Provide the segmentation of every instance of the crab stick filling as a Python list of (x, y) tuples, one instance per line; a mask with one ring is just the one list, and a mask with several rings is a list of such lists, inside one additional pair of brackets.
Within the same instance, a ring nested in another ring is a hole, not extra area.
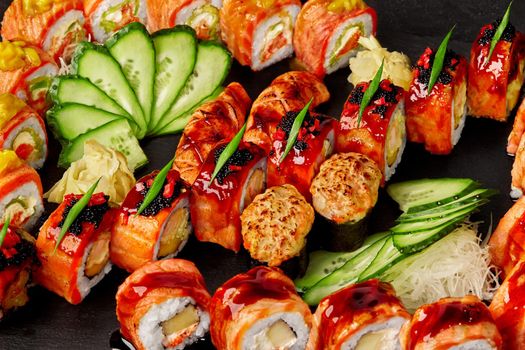
[(121, 28), (130, 23), (137, 21), (139, 15), (139, 11), (141, 7), (141, 3), (140, 0), (125, 0), (119, 2), (104, 9), (100, 15), (100, 19), (99, 26), (104, 30), (107, 35)]
[(263, 26), (268, 26), (265, 31), (262, 44), (259, 55), (260, 62), (263, 63), (272, 58), (278, 51), (287, 46), (291, 45), (292, 41), (293, 25), (293, 19), (287, 11), (282, 11), (279, 15), (277, 20), (273, 18), (269, 19), (267, 23), (263, 24)]
[(42, 46), (44, 51), (53, 53), (59, 57), (63, 57), (67, 61), (71, 58), (77, 44), (86, 38), (86, 31), (84, 26), (85, 22), (85, 18), (83, 12), (79, 10), (71, 10), (62, 16), (48, 31), (46, 35)]

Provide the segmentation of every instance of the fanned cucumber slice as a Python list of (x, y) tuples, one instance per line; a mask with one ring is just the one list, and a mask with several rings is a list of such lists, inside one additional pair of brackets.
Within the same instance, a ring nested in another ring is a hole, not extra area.
[(49, 95), (54, 103), (56, 105), (70, 103), (84, 104), (85, 105), (94, 107), (111, 113), (129, 117), (129, 114), (113, 100), (101, 90), (90, 82), (89, 80), (78, 76), (66, 75), (55, 77), (49, 90)]
[(359, 276), (358, 280), (359, 282), (368, 280), (379, 276), (395, 264), (400, 261), (407, 257), (407, 255), (405, 255), (398, 250), (393, 243), (392, 237), (389, 237), (384, 243), (381, 249), (377, 254), (373, 261), (370, 264)]
[(111, 37), (105, 44), (113, 58), (118, 62), (129, 84), (133, 90), (141, 106), (144, 115), (146, 126), (149, 122), (153, 100), (153, 87), (155, 76), (155, 51), (154, 46), (149, 34), (143, 24), (135, 22), (124, 27)]
[(73, 60), (73, 69), (79, 75), (90, 80), (95, 85), (103, 91), (131, 115), (137, 126), (134, 130), (134, 134), (139, 138), (145, 137), (146, 129), (146, 124), (141, 107), (134, 93), (126, 79), (118, 63), (107, 51), (107, 49), (101, 46), (86, 42), (82, 42), (77, 48)]
[(231, 55), (222, 45), (212, 42), (203, 42), (198, 44), (197, 58), (193, 73), (189, 78), (176, 100), (169, 110), (161, 119), (154, 129), (154, 133), (161, 131), (164, 127), (189, 111), (209, 96), (222, 84), (228, 73), (231, 63)]
[(133, 171), (137, 168), (147, 163), (147, 158), (140, 146), (137, 139), (133, 134), (127, 120), (123, 119), (118, 119), (103, 125), (97, 128), (83, 134), (76, 138), (64, 147), (59, 157), (59, 167), (67, 167), (73, 162), (79, 159), (83, 156), (85, 142), (92, 139), (107, 147), (117, 150), (124, 154), (127, 159), (129, 168)]
[(186, 83), (194, 69), (197, 53), (197, 42), (195, 31), (191, 28), (187, 26), (176, 26), (176, 27), (159, 31), (152, 36), (156, 54), (156, 72), (154, 82), (154, 99), (149, 127), (151, 131), (158, 125), (162, 117), (169, 109)]

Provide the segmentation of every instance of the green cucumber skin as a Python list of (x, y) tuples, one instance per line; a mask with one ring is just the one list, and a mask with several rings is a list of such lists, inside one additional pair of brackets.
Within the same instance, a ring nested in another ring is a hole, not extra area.
[(383, 246), (374, 259), (370, 264), (359, 276), (358, 280), (359, 282), (364, 281), (380, 276), (387, 270), (398, 262), (409, 256), (402, 253), (397, 249), (393, 243), (393, 238), (391, 237), (385, 241)]
[(460, 211), (465, 209), (470, 208), (474, 211), (478, 208), (489, 202), (489, 199), (476, 199), (478, 200), (467, 201), (462, 205), (457, 206), (450, 209), (444, 210), (440, 213), (436, 213), (436, 212), (425, 215), (421, 215), (415, 216), (408, 215), (402, 218), (399, 218), (395, 221), (400, 224), (403, 223), (414, 223), (418, 222), (425, 221), (429, 222), (438, 220), (444, 216), (452, 215)]

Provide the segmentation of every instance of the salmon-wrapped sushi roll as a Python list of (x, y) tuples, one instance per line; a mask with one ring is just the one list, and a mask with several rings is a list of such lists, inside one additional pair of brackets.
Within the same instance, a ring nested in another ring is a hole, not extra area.
[(240, 214), (253, 200), (256, 195), (264, 191), (266, 184), (266, 159), (261, 149), (256, 146), (246, 143), (241, 143), (235, 152), (221, 169), (211, 184), (210, 180), (220, 156), (226, 147), (228, 143), (221, 143), (215, 149), (211, 151), (192, 187), (190, 197), (191, 219), (197, 239), (201, 241), (217, 243), (225, 248), (238, 252), (242, 243)]
[(258, 145), (269, 154), (273, 141), (271, 138), (283, 116), (288, 112), (293, 111), (299, 111), (313, 98), (310, 108), (311, 111), (320, 104), (328, 101), (330, 95), (326, 87), (322, 81), (314, 75), (310, 73), (301, 71), (292, 71), (283, 74), (274, 79), (269, 87), (262, 92), (253, 103), (247, 123), (247, 129), (244, 136), (244, 140)]
[(295, 287), (292, 281), (278, 269), (260, 266), (252, 269), (246, 273), (240, 274), (227, 281), (213, 295), (210, 306), (211, 322), (210, 332), (213, 343), (217, 349), (230, 350), (271, 349), (291, 349), (296, 350), (305, 348), (311, 327), (312, 317), (310, 310), (295, 291)]
[(203, 337), (208, 331), (210, 323), (209, 309), (210, 299), (203, 277), (195, 265), (190, 261), (179, 259), (167, 259), (146, 264), (131, 274), (118, 289), (116, 297), (117, 304), (116, 311), (117, 317), (120, 323), (120, 330), (123, 337), (132, 343), (136, 350), (161, 349), (182, 349)]
[(127, 195), (115, 219), (115, 223), (112, 229), (111, 242), (111, 260), (116, 265), (131, 272), (137, 269), (148, 262), (175, 256), (185, 245), (192, 231), (189, 206), (188, 193), (183, 191), (182, 183), (177, 170), (170, 170), (167, 175), (162, 189), (155, 199), (137, 216), (137, 212), (158, 173), (158, 170), (140, 179)]
[(104, 43), (110, 36), (128, 24), (134, 22), (140, 22), (147, 25), (147, 11), (146, 0), (83, 0), (85, 17), (86, 17), (89, 29), (93, 36), (94, 40), (100, 43)]
[(287, 146), (287, 141), (293, 125), (299, 111), (287, 112), (282, 118), (275, 132), (272, 137), (273, 143), (268, 159), (268, 186), (271, 187), (286, 184), (293, 184), (301, 194), (311, 203), (310, 186), (322, 163), (331, 155), (334, 148), (335, 130), (337, 123), (336, 119), (322, 115), (307, 112), (294, 145), (286, 157), (281, 159)]
[(184, 24), (193, 28), (196, 32), (198, 38), (202, 40), (215, 40), (220, 38), (219, 7), (218, 1), (214, 0), (146, 0), (148, 17), (148, 30), (151, 32)]
[(0, 93), (11, 93), (26, 102), (33, 108), (39, 112), (43, 112), (48, 106), (48, 102), (46, 99), (47, 93), (53, 78), (58, 72), (58, 67), (53, 59), (43, 51), (36, 47), (27, 45), (26, 43), (19, 41), (13, 42), (5, 41), (0, 43), (0, 85)]
[(383, 174), (383, 182), (390, 179), (401, 160), (406, 142), (405, 112), (404, 91), (401, 87), (397, 87), (388, 80), (383, 80), (363, 114), (359, 125), (359, 112), (362, 98), (370, 83), (360, 83), (354, 88), (345, 104), (336, 133), (336, 152), (356, 152), (366, 155), (377, 163)]
[(450, 349), (473, 350), (497, 350), (502, 349), (502, 338), (487, 306), (475, 296), (466, 296), (462, 298), (444, 298), (432, 304), (425, 305), (416, 310), (411, 321), (403, 326), (400, 337), (403, 350), (441, 350)]
[(524, 80), (525, 58), (525, 36), (516, 30), (512, 24), (508, 23), (490, 58), (488, 56), (491, 46), (491, 42), (501, 21), (496, 21), (483, 27), (472, 46), (470, 54), (470, 62), (468, 70), (468, 99), (467, 99), (469, 114), (476, 117), (485, 117), (505, 122), (517, 103), (520, 90)]
[(57, 61), (61, 58), (68, 62), (71, 58), (77, 44), (86, 39), (88, 34), (86, 26), (86, 21), (84, 16), (82, 0), (64, 0), (58, 1), (46, 0), (42, 1), (36, 0), (14, 0), (5, 12), (2, 23), (1, 33), (3, 40), (23, 40), (41, 48), (50, 55)]
[(292, 40), (294, 25), (302, 3), (298, 0), (224, 0), (220, 13), (220, 25), (222, 38), (233, 55), (241, 65), (250, 66), (252, 70), (259, 71), (292, 55), (293, 51)]
[(489, 307), (490, 311), (503, 338), (503, 349), (508, 350), (520, 350), (525, 349), (525, 314), (524, 310), (525, 290), (525, 260), (520, 260), (508, 274), (506, 279), (497, 291)]
[(72, 304), (79, 304), (89, 293), (92, 288), (99, 283), (111, 269), (109, 250), (111, 227), (113, 223), (113, 212), (109, 207), (109, 197), (100, 192), (91, 197), (88, 204), (76, 218), (57, 247), (56, 246), (62, 227), (72, 207), (81, 199), (82, 195), (68, 194), (59, 206), (50, 216), (41, 228), (36, 243), (37, 254), (41, 264), (35, 271), (35, 281), (40, 285), (62, 297)]
[(405, 103), (407, 122), (408, 139), (412, 142), (423, 143), (427, 151), (433, 154), (445, 155), (450, 153), (459, 140), (465, 123), (466, 111), (467, 63), (465, 59), (449, 49), (445, 56), (443, 67), (438, 79), (429, 95), (428, 88), (435, 52), (428, 47), (418, 61), (413, 71), (413, 79)]
[(32, 109), (14, 95), (8, 93), (0, 95), (0, 150), (11, 149), (22, 159), (34, 168), (41, 168), (44, 164), (47, 154), (47, 133), (43, 119)]
[(321, 301), (314, 315), (314, 322), (307, 349), (312, 350), (364, 350), (399, 349), (400, 347), (398, 335), (402, 326), (410, 319), (410, 315), (405, 309), (395, 294), (394, 288), (390, 284), (375, 279), (350, 286), (328, 296)]
[(361, 0), (309, 0), (305, 4), (298, 16), (294, 32), (293, 41), (295, 52), (300, 63), (304, 64), (308, 71), (322, 77), (348, 65), (349, 58), (357, 54), (359, 45), (358, 41), (361, 36), (368, 37), (376, 34), (377, 24), (377, 16), (375, 10)]
[(246, 115), (251, 103), (251, 99), (241, 85), (237, 83), (231, 83), (225, 89), (215, 100), (207, 103), (198, 108), (193, 114), (190, 120), (184, 129), (175, 154), (174, 168), (178, 170), (182, 179), (191, 186), (199, 174), (200, 168), (212, 149), (221, 141), (232, 139), (240, 129), (244, 123)]
[[(30, 234), (22, 230), (10, 226), (0, 243), (0, 321), (10, 311), (23, 306), (30, 300), (27, 293), (31, 278), (31, 274), (33, 262), (36, 261), (35, 246), (34, 248), (35, 240)], [(0, 225), (1, 231), (6, 223)]]
[(515, 117), (512, 130), (508, 138), (507, 149), (507, 153), (512, 156), (516, 154), (518, 150), (521, 139), (525, 132), (525, 99), (523, 99), (519, 107)]
[[(511, 190), (510, 195), (513, 199), (517, 199), (523, 196), (525, 189), (525, 137), (521, 137), (521, 139), (519, 142), (512, 168), (511, 173)], [(521, 117), (518, 114), (516, 117), (517, 118)]]
[(14, 151), (8, 150), (0, 150), (0, 221), (5, 221), (9, 216), (11, 225), (15, 227), (20, 227), (29, 230), (34, 226), (44, 211), (43, 200), (43, 192), (41, 180), (37, 172), (18, 157)]

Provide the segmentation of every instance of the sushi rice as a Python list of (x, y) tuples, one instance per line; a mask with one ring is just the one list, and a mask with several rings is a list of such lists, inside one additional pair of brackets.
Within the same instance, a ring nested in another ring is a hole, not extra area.
[(30, 166), (37, 169), (42, 167), (44, 164), (47, 152), (46, 135), (35, 115), (33, 115), (12, 130), (6, 139), (5, 139), (3, 147), (9, 149), (16, 149), (20, 143), (27, 143), (28, 140), (34, 147), (36, 144), (37, 151), (39, 154), (38, 158), (28, 160)]
[(458, 143), (461, 136), (462, 131), (464, 127), (467, 113), (466, 94), (467, 89), (466, 82), (462, 82), (459, 87), (456, 93), (452, 102), (451, 111), (451, 117), (452, 119), (451, 124), (452, 135), (451, 137), (453, 147)]
[[(407, 136), (405, 120), (406, 120), (406, 116), (403, 101), (400, 101), (392, 115), (388, 128), (385, 144), (385, 150), (384, 154), (385, 162), (385, 167), (384, 171), (385, 177), (385, 181), (388, 181), (394, 173), (401, 160), (406, 144), (406, 140)], [(396, 157), (393, 163), (389, 161), (389, 155), (395, 151)]]
[[(22, 201), (26, 207), (24, 209), (23, 218), (28, 218), (28, 220), (23, 227), (27, 232), (34, 226), (43, 213), (44, 209), (43, 203), (39, 193), (38, 186), (34, 182), (30, 182), (24, 184), (0, 199), (0, 213), (2, 213), (2, 218), (4, 219), (8, 216), (13, 217), (15, 213), (18, 213), (18, 209), (22, 206), (20, 204), (16, 204), (16, 201)], [(8, 208), (11, 206), (16, 206), (15, 209)]]
[(103, 43), (112, 35), (111, 31), (108, 32), (104, 27), (104, 21), (109, 21), (119, 23), (122, 19), (122, 7), (129, 5), (131, 3), (139, 8), (134, 8), (134, 12), (137, 18), (139, 18), (141, 23), (146, 24), (147, 22), (147, 10), (145, 0), (102, 0), (101, 4), (97, 8), (90, 17), (91, 28), (95, 41)]
[(448, 350), (495, 350), (498, 348), (495, 346), (491, 345), (491, 344), (488, 340), (480, 339), (478, 340), (474, 340), (468, 341), (460, 345), (454, 346), (449, 348), (451, 349)]
[[(56, 42), (60, 42), (70, 33), (74, 31), (83, 31), (85, 20), (84, 13), (79, 10), (71, 10), (67, 12), (54, 23), (47, 32), (42, 46), (43, 50), (47, 52), (52, 51), (53, 46)], [(72, 52), (74, 48), (65, 48), (63, 55), (69, 57)]]
[(94, 286), (101, 282), (105, 275), (109, 273), (112, 268), (112, 264), (108, 261), (98, 274), (90, 278), (85, 275), (85, 269), (88, 257), (90, 253), (93, 246), (93, 242), (91, 242), (85, 249), (81, 265), (78, 269), (77, 276), (77, 287), (82, 299), (86, 297)]
[[(403, 317), (393, 317), (382, 323), (375, 323), (367, 326), (357, 332), (341, 346), (341, 350), (367, 350), (371, 349), (378, 350), (400, 350), (401, 348), (399, 338), (399, 334), (402, 326), (406, 323), (407, 319)], [(373, 343), (363, 344), (361, 341), (366, 339), (364, 337), (380, 331), (385, 331), (381, 335), (377, 335), (381, 337), (377, 343)], [(378, 342), (382, 346), (377, 347)], [(372, 344), (376, 346), (371, 347)]]
[[(58, 68), (56, 64), (52, 63), (47, 63), (36, 70), (31, 74), (25, 78), (25, 82), (27, 86), (30, 86), (31, 82), (39, 78), (48, 76), (50, 79), (58, 74)], [(31, 92), (29, 90), (23, 87), (14, 93), (16, 96), (24, 101), (28, 101), (29, 97), (31, 97), (27, 95)]]

